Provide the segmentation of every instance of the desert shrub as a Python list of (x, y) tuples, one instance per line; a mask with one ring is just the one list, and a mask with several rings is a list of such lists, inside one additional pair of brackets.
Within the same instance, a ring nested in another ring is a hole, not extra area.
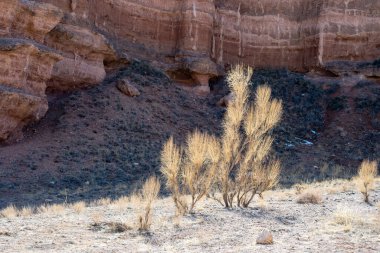
[(358, 175), (356, 178), (356, 182), (359, 190), (364, 196), (364, 199), (367, 204), (369, 201), (369, 194), (372, 189), (373, 189), (374, 185), (374, 180), (377, 174), (377, 163), (378, 162), (374, 161), (364, 160), (366, 161), (363, 161), (359, 168)]
[(235, 97), (228, 107), (225, 116), (223, 124), (224, 132), (221, 138), (221, 160), (219, 164), (219, 168), (217, 182), (217, 187), (222, 194), (223, 204), (227, 207), (232, 207), (236, 196), (237, 206), (248, 207), (254, 196), (270, 189), (277, 184), (280, 171), (280, 164), (278, 160), (269, 159), (273, 139), (270, 134), (272, 129), (276, 126), (281, 117), (282, 111), (282, 102), (276, 99), (271, 99), (271, 89), (267, 86), (259, 86), (257, 89), (254, 103), (250, 106), (248, 102), (250, 81), (253, 72), (251, 68), (245, 68), (241, 66), (237, 66), (228, 74), (228, 83)]
[[(223, 135), (218, 138), (196, 131), (189, 135), (186, 148), (179, 148), (174, 143), (173, 138), (169, 139), (165, 145), (161, 155), (162, 166), (161, 170), (166, 178), (168, 188), (172, 193), (175, 204), (179, 213), (183, 213), (192, 210), (197, 202), (204, 196), (208, 195), (227, 207), (232, 207), (235, 200), (240, 207), (248, 207), (254, 196), (274, 187), (278, 181), (280, 170), (280, 162), (269, 157), (273, 140), (270, 133), (280, 120), (282, 112), (282, 104), (279, 100), (271, 99), (271, 89), (267, 86), (258, 86), (254, 102), (251, 106), (248, 101), (250, 82), (253, 70), (242, 66), (236, 66), (229, 74), (227, 79), (231, 90), (234, 95), (234, 100), (228, 105), (223, 122)], [(191, 194), (192, 201), (189, 207), (182, 195)], [(221, 199), (216, 195), (219, 191), (222, 195)]]
[[(188, 135), (186, 145), (182, 151), (174, 144), (173, 138), (170, 138), (167, 143), (166, 143), (162, 152), (162, 166), (161, 170), (167, 180), (167, 187), (172, 193), (173, 198), (178, 214), (184, 214), (187, 212), (192, 212), (197, 202), (207, 195), (214, 182), (216, 172), (220, 154), (220, 146), (218, 140), (214, 137), (197, 130)], [(188, 203), (184, 197), (185, 193), (191, 195), (191, 203)]]
[(149, 230), (152, 223), (152, 205), (154, 201), (157, 197), (160, 189), (160, 184), (159, 180), (155, 177), (150, 177), (145, 183), (141, 191), (141, 197), (142, 201), (145, 205), (144, 211), (139, 217), (139, 230), (141, 231), (145, 231)]
[(297, 203), (302, 204), (320, 204), (322, 201), (322, 197), (320, 192), (315, 190), (308, 190), (303, 193), (297, 198)]

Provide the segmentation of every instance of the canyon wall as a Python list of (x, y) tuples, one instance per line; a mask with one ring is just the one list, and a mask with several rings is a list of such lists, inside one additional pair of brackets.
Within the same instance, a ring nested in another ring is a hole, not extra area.
[(51, 3), (79, 18), (87, 20), (108, 37), (120, 48), (127, 51), (130, 55), (158, 59), (169, 64), (178, 64), (174, 68), (188, 65), (195, 56), (207, 58), (221, 65), (241, 62), (260, 67), (285, 67), (295, 70), (308, 70), (315, 67), (323, 67), (326, 62), (347, 60), (354, 61), (373, 60), (380, 57), (380, 1), (376, 0), (107, 0), (38, 0)]

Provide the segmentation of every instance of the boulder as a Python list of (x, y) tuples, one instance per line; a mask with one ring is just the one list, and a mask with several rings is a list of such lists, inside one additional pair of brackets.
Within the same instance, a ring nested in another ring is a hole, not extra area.
[(259, 244), (267, 245), (269, 244), (273, 244), (273, 238), (272, 233), (268, 230), (263, 230), (259, 235), (256, 240), (256, 243)]
[(134, 86), (126, 79), (122, 79), (117, 81), (116, 87), (120, 90), (119, 91), (128, 96), (132, 97), (139, 96), (140, 94), (139, 90)]

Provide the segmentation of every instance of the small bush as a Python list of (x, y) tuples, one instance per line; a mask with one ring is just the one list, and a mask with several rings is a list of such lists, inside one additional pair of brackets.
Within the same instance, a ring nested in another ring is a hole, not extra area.
[(378, 162), (374, 161), (364, 160), (366, 161), (363, 161), (359, 168), (358, 175), (356, 178), (356, 182), (359, 190), (364, 196), (364, 201), (369, 204), (369, 194), (372, 189), (373, 189), (374, 185), (374, 180), (377, 174), (377, 163)]
[(141, 191), (141, 199), (145, 205), (144, 212), (139, 217), (139, 230), (141, 231), (145, 231), (149, 230), (152, 222), (152, 205), (154, 201), (157, 197), (160, 189), (160, 184), (159, 180), (155, 177), (150, 177), (145, 183)]
[(322, 202), (322, 198), (321, 193), (317, 191), (307, 190), (298, 197), (297, 202), (297, 203), (302, 204), (319, 204)]

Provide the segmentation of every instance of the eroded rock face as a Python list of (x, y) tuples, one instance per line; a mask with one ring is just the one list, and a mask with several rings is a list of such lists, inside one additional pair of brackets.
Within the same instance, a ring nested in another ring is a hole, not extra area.
[(13, 39), (0, 39), (0, 142), (10, 138), (17, 139), (22, 136), (21, 131), (24, 126), (29, 123), (38, 120), (45, 115), (48, 108), (48, 104), (45, 93), (46, 87), (46, 82), (50, 77), (51, 71), (55, 62), (61, 59), (59, 55), (48, 50), (42, 46), (25, 40)]
[(46, 95), (47, 83), (50, 89), (66, 90), (102, 82), (106, 75), (103, 61), (115, 59), (114, 51), (103, 36), (86, 28), (61, 23), (64, 15), (63, 11), (54, 5), (23, 0), (0, 1), (0, 141), (21, 139), (22, 128), (29, 123), (41, 119), (49, 108)]
[(19, 37), (32, 39), (38, 42), (43, 42), (45, 35), (59, 23), (64, 14), (62, 10), (51, 4), (40, 4), (33, 1), (6, 0), (0, 2), (0, 37)]
[(183, 68), (183, 59), (190, 57), (208, 57), (220, 65), (227, 64), (244, 63), (259, 67), (287, 67), (294, 70), (307, 70), (317, 67), (322, 67), (330, 61), (372, 61), (380, 56), (380, 2), (376, 0), (259, 0), (111, 0), (107, 1), (67, 0), (37, 0), (52, 3), (68, 12), (93, 23), (100, 30), (114, 39), (119, 46), (133, 54), (150, 58), (158, 58), (163, 62), (177, 64), (176, 69)]
[(60, 51), (64, 58), (53, 67), (52, 77), (48, 83), (49, 88), (53, 90), (71, 90), (75, 88), (80, 88), (85, 86), (98, 84), (104, 80), (106, 74), (103, 61), (107, 58), (115, 58), (115, 53), (107, 41), (104, 36), (84, 28), (66, 24), (59, 24), (46, 36), (45, 41), (46, 45)]

